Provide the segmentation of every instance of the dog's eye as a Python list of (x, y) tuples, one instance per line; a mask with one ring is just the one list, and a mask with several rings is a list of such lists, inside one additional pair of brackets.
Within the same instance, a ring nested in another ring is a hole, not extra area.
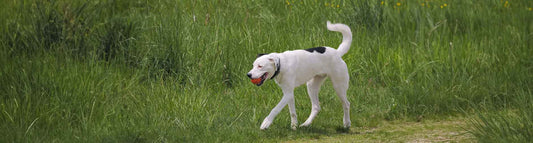
[(258, 65), (258, 68), (262, 68), (263, 66)]

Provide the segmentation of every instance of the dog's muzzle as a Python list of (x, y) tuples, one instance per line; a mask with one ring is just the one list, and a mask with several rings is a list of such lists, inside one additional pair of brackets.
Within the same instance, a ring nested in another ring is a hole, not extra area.
[(255, 78), (252, 78), (252, 74), (248, 73), (247, 75), (251, 80), (252, 83), (258, 86), (262, 85), (266, 79), (268, 75), (268, 72), (265, 72), (261, 77), (257, 78), (253, 79)]

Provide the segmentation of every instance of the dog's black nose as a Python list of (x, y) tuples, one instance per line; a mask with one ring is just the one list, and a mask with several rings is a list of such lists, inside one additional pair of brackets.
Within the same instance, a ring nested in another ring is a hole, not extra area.
[(247, 75), (250, 79), (252, 76), (252, 74), (251, 73), (247, 73)]

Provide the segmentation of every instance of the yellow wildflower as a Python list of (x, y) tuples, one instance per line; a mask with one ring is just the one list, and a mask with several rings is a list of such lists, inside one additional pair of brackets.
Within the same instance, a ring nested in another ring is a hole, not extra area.
[(505, 1), (504, 6), (504, 7), (508, 8), (506, 7), (509, 7), (509, 2), (507, 1)]
[(530, 11), (532, 11), (533, 9), (531, 7), (527, 9)]
[(447, 7), (447, 4), (446, 3), (442, 6)]
[(441, 5), (440, 7), (442, 10), (443, 6), (443, 5)]
[(381, 5), (385, 4), (384, 3), (384, 1), (381, 1)]
[(400, 4), (399, 2), (395, 5), (400, 6), (401, 6), (401, 2)]
[(337, 9), (338, 8), (341, 6), (337, 5)]
[(425, 5), (425, 3), (421, 3), (421, 6), (424, 7)]

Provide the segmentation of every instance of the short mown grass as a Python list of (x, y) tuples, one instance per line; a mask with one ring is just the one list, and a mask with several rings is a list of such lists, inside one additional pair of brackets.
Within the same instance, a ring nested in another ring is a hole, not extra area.
[[(513, 118), (522, 114), (529, 115), (533, 83), (532, 35), (533, 31), (533, 3), (527, 0), (515, 1), (490, 0), (486, 1), (426, 1), (420, 0), (346, 1), (335, 0), (327, 1), (147, 1), (143, 0), (53, 1), (24, 0), (3, 2), (0, 8), (0, 140), (19, 142), (152, 142), (156, 141), (169, 142), (276, 141), (338, 134), (342, 121), (342, 109), (329, 81), (322, 88), (320, 95), (322, 110), (311, 127), (292, 131), (287, 111), (283, 110), (269, 130), (259, 131), (259, 124), (281, 98), (281, 91), (272, 80), (260, 87), (252, 85), (245, 75), (258, 53), (279, 52), (321, 46), (338, 47), (342, 35), (326, 30), (325, 21), (345, 23), (351, 27), (354, 37), (351, 49), (343, 58), (350, 70), (349, 100), (351, 104), (352, 127), (377, 127), (384, 121), (404, 120), (415, 121), (459, 114), (478, 114), (470, 123), (474, 128), (470, 132), (481, 141), (488, 136), (507, 136), (506, 141), (522, 141), (531, 139), (531, 133), (527, 128), (531, 119), (527, 116)], [(304, 86), (295, 89), (297, 111), (300, 123), (308, 116), (311, 106)]]
[(399, 120), (391, 121), (383, 121), (380, 125), (373, 127), (360, 127), (352, 128), (350, 133), (344, 133), (332, 136), (319, 136), (311, 138), (305, 138), (287, 141), (291, 142), (359, 142), (363, 143), (368, 142), (474, 142), (475, 138), (465, 130), (466, 122), (467, 119), (463, 117), (447, 117), (435, 120), (411, 121), (403, 121)]

